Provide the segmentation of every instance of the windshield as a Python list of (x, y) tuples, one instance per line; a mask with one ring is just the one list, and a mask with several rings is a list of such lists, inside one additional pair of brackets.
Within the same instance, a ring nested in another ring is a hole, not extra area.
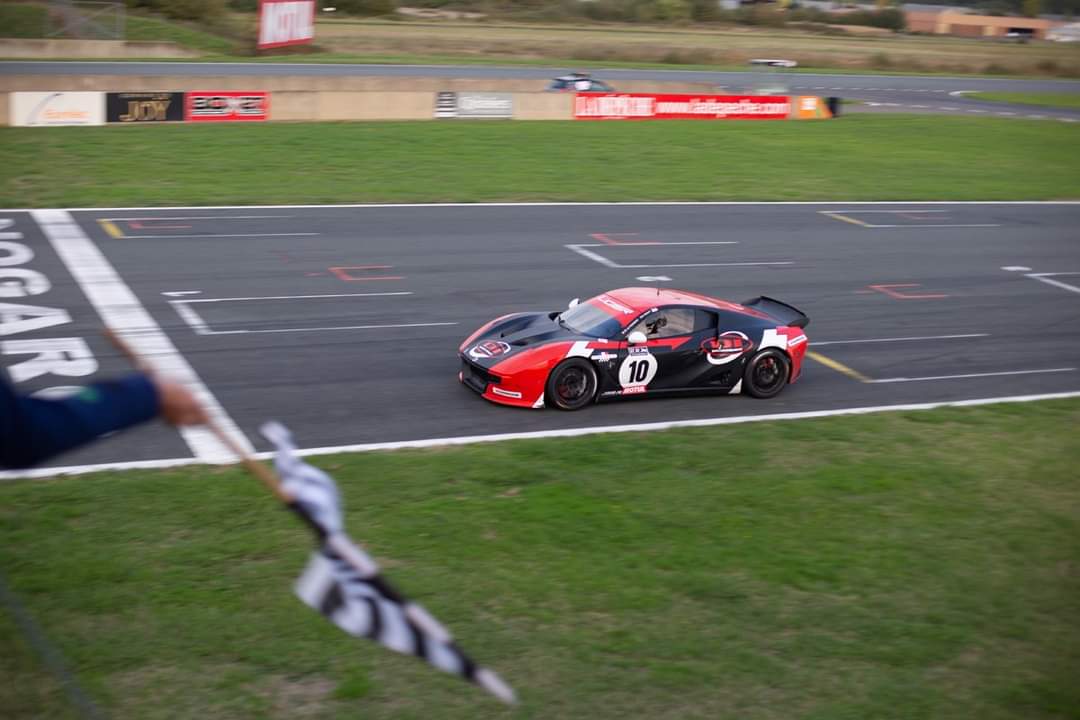
[(560, 324), (574, 332), (600, 338), (616, 337), (621, 328), (618, 320), (603, 310), (589, 303), (582, 303), (562, 313), (559, 317)]

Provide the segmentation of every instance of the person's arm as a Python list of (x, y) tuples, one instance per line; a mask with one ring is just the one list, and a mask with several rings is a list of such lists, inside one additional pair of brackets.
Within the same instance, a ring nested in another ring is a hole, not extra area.
[(17, 394), (5, 380), (0, 380), (0, 465), (15, 468), (29, 467), (65, 451), (88, 443), (105, 434), (135, 425), (165, 413), (163, 393), (148, 375), (134, 374), (123, 378), (88, 385), (75, 395), (61, 399), (42, 399)]

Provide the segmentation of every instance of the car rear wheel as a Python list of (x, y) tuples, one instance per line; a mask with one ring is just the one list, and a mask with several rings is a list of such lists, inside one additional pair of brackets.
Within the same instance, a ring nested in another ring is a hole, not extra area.
[(768, 348), (754, 355), (747, 364), (743, 376), (743, 386), (747, 393), (756, 398), (770, 398), (780, 393), (787, 383), (790, 373), (790, 362), (787, 356), (780, 350), (773, 348)]
[(596, 370), (590, 362), (581, 358), (571, 358), (562, 362), (550, 373), (545, 389), (545, 398), (548, 404), (563, 410), (577, 410), (592, 402), (596, 395), (598, 383)]

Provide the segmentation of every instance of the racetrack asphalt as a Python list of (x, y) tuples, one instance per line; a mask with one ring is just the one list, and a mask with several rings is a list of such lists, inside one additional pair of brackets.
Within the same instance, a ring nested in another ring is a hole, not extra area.
[[(630, 80), (715, 83), (718, 92), (750, 93), (766, 85), (783, 85), (793, 94), (833, 96), (863, 101), (866, 105), (848, 106), (844, 112), (903, 112), (986, 115), (1017, 118), (1034, 117), (1059, 119), (1071, 122), (1080, 120), (1080, 110), (972, 100), (962, 94), (967, 91), (998, 91), (1040, 93), (1080, 93), (1080, 80), (997, 78), (974, 76), (947, 76), (832, 74), (778, 71), (750, 72), (637, 69), (592, 67), (593, 74), (618, 88), (620, 81)], [(60, 75), (221, 76), (251, 77), (256, 86), (259, 78), (287, 76), (366, 76), (397, 77), (407, 84), (408, 78), (506, 78), (535, 79), (540, 91), (552, 77), (566, 73), (568, 68), (426, 65), (274, 63), (111, 62), (92, 62), (0, 61), (0, 77), (18, 75)]]
[[(71, 211), (74, 231), (46, 212), (0, 211), (7, 239), (31, 250), (19, 265), (47, 278), (32, 298), (6, 301), (62, 310), (49, 327), (7, 326), (1, 359), (22, 392), (104, 378), (123, 371), (128, 364), (100, 335), (101, 324), (120, 322), (135, 341), (162, 332), (256, 449), (268, 449), (256, 430), (267, 419), (283, 420), (306, 448), (445, 437), (1080, 391), (1080, 204), (799, 203), (795, 204), (605, 204), (266, 207)], [(502, 313), (565, 308), (568, 300), (631, 284), (682, 288), (740, 301), (763, 293), (792, 304), (809, 314), (810, 352), (803, 378), (770, 401), (743, 396), (637, 400), (599, 405), (574, 413), (514, 409), (491, 405), (457, 383), (457, 347), (477, 326)], [(64, 456), (54, 466), (192, 457), (192, 447), (173, 429), (152, 425)], [(72, 378), (47, 373), (32, 378), (28, 362), (45, 347), (40, 341), (59, 338), (87, 343), (93, 367), (70, 365)], [(84, 235), (90, 250), (79, 257), (57, 255), (57, 243), (68, 244), (72, 233)]]

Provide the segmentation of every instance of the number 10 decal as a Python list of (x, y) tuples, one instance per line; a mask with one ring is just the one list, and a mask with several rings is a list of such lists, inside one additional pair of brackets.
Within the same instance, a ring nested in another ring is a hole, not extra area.
[(632, 388), (640, 388), (639, 392), (643, 391), (656, 375), (658, 364), (657, 359), (646, 350), (642, 352), (635, 352), (631, 349), (631, 353), (622, 363), (619, 370), (619, 381), (624, 390)]

